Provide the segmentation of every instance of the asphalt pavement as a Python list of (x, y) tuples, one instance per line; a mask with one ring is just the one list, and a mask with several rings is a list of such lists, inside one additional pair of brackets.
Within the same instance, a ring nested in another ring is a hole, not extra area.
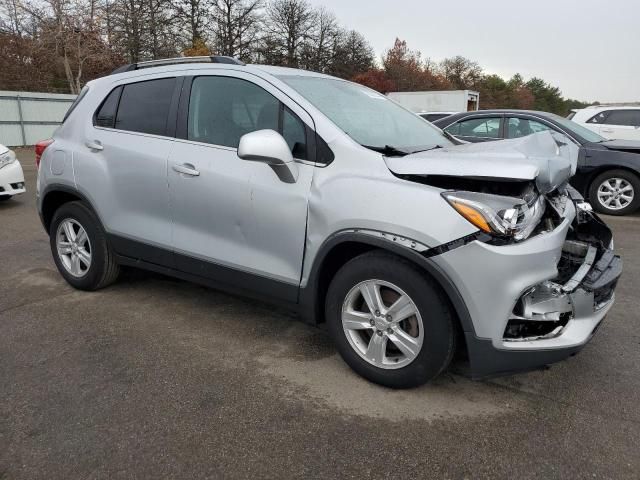
[(616, 304), (593, 340), (580, 354), (546, 370), (482, 381), (446, 374), (433, 383), (414, 390), (392, 391), (369, 383), (354, 374), (338, 356), (324, 330), (302, 324), (290, 314), (267, 305), (155, 274), (129, 270), (116, 285), (95, 293), (74, 291), (61, 279), (51, 258), (48, 239), (39, 221), (35, 205), (35, 167), (31, 151), (17, 151), (24, 166), (29, 193), (0, 205), (0, 479), (145, 478), (544, 478), (640, 478), (640, 216), (606, 219), (614, 229), (616, 249), (623, 257), (625, 270), (618, 287)]

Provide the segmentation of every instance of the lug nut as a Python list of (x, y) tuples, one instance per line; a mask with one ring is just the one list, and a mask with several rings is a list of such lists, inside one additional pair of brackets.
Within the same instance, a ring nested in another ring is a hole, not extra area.
[(392, 322), (392, 317), (391, 315), (387, 315), (386, 318), (386, 320), (390, 322), (391, 320)]
[(375, 322), (372, 318), (370, 321), (370, 325), (373, 326), (375, 325)]
[(394, 331), (390, 328), (388, 328), (387, 331), (388, 334), (392, 334), (393, 332)]
[(377, 334), (380, 336), (382, 336), (383, 332), (381, 330), (377, 330)]
[(380, 316), (381, 314), (379, 310), (376, 310), (375, 313), (376, 316)]

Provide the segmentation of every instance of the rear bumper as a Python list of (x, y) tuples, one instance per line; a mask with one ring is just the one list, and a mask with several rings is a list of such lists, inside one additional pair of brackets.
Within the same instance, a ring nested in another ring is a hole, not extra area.
[(585, 242), (565, 241), (576, 212), (568, 212), (567, 218), (553, 231), (541, 234), (521, 243), (504, 246), (491, 245), (476, 241), (433, 258), (455, 283), (469, 312), (473, 326), (465, 330), (471, 377), (483, 377), (537, 368), (563, 359), (579, 352), (591, 338), (613, 304), (615, 287), (622, 270), (622, 262), (612, 251), (598, 247), (598, 253), (574, 262), (575, 266), (570, 275), (566, 274), (566, 259), (573, 243)]
[(11, 196), (25, 193), (26, 190), (23, 170), (18, 160), (1, 168), (0, 169), (0, 196)]

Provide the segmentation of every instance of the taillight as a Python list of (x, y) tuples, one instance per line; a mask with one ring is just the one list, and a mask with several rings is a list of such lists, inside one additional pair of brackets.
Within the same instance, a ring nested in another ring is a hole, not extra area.
[(43, 140), (36, 143), (35, 148), (35, 155), (36, 165), (39, 169), (40, 162), (42, 155), (47, 147), (52, 144), (54, 140), (52, 139), (46, 139), (48, 140)]

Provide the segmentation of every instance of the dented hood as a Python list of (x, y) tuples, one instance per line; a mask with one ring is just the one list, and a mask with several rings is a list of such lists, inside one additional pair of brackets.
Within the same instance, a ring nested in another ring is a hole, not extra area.
[(578, 147), (562, 134), (545, 131), (522, 138), (507, 140), (468, 144), (435, 149), (402, 157), (385, 157), (386, 164), (393, 173), (400, 175), (453, 176), (493, 179), (534, 180), (540, 193), (548, 193), (565, 183), (576, 171), (578, 152)]

